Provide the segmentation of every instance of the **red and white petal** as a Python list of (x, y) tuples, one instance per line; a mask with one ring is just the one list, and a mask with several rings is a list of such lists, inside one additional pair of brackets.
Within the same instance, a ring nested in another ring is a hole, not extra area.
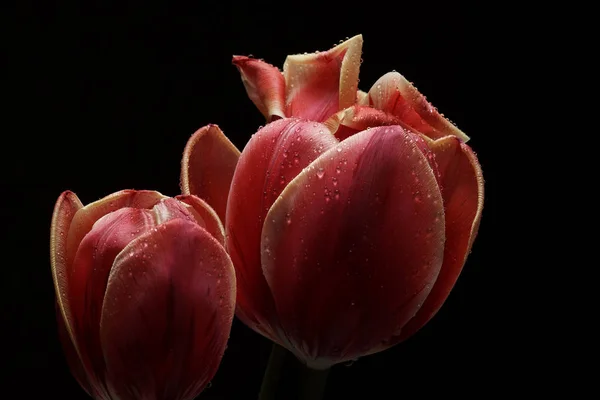
[(481, 168), (475, 155), (468, 145), (462, 142), (456, 136), (447, 136), (433, 142), (430, 146), (435, 155), (441, 177), (440, 181), (444, 203), (446, 226), (445, 230), (446, 240), (444, 255), (444, 261), (437, 280), (434, 285), (430, 294), (417, 314), (403, 329), (399, 341), (404, 340), (416, 332), (432, 318), (442, 306), (456, 282), (469, 253), (478, 231), (484, 200), (484, 183)]
[(71, 317), (71, 312), (68, 293), (69, 289), (69, 265), (67, 261), (67, 242), (72, 221), (75, 215), (83, 206), (76, 194), (70, 191), (65, 191), (59, 197), (56, 202), (52, 217), (50, 239), (50, 254), (51, 268), (55, 290), (56, 299), (60, 315), (60, 321), (63, 321), (69, 337), (73, 337)]
[(411, 129), (406, 125), (400, 119), (375, 108), (365, 106), (355, 105), (339, 112), (330, 117), (324, 124), (335, 135), (337, 139), (341, 141), (357, 133), (372, 127), (396, 125), (400, 125), (406, 129)]
[(233, 56), (233, 63), (238, 69), (241, 75), (242, 81), (249, 97), (269, 122), (279, 118), (285, 118), (285, 80), (278, 68), (261, 60), (256, 59), (244, 56)]
[(116, 258), (108, 280), (100, 327), (101, 348), (105, 357), (111, 392), (115, 399), (130, 400), (157, 398), (191, 400), (208, 384), (217, 370), (226, 346), (234, 313), (235, 297), (235, 274), (230, 260), (225, 250), (211, 234), (196, 224), (182, 219), (174, 219), (135, 239)]
[(205, 200), (216, 212), (220, 219), (224, 221), (231, 180), (241, 152), (232, 144), (217, 125), (212, 124), (204, 127), (195, 132), (188, 141), (184, 151), (181, 169), (181, 190), (184, 195), (195, 195)]
[(396, 72), (391, 72), (382, 76), (372, 87), (369, 92), (369, 105), (399, 118), (408, 125), (419, 132), (433, 139), (449, 135), (453, 135), (458, 137), (465, 142), (470, 138), (441, 114), (426, 99), (413, 85), (400, 74)]
[(69, 299), (75, 343), (83, 365), (87, 372), (91, 382), (99, 392), (103, 392), (105, 380), (105, 364), (100, 344), (99, 329), (102, 307), (108, 278), (115, 258), (131, 240), (143, 234), (155, 226), (155, 220), (152, 211), (145, 209), (131, 208), (127, 207), (108, 213), (97, 221), (81, 242), (73, 262), (69, 284)]
[(109, 195), (78, 210), (73, 219), (68, 233), (66, 259), (66, 265), (72, 265), (77, 250), (82, 239), (92, 228), (95, 222), (105, 215), (120, 208), (129, 207), (143, 209), (150, 209), (162, 199), (167, 197), (156, 191), (140, 190), (123, 190)]
[(175, 197), (175, 199), (185, 204), (188, 208), (188, 209), (195, 217), (200, 226), (206, 229), (220, 243), (225, 247), (225, 233), (223, 225), (217, 214), (210, 205), (198, 197), (193, 195), (180, 195)]
[(270, 123), (253, 135), (241, 155), (232, 182), (227, 211), (226, 229), (227, 235), (227, 247), (236, 270), (238, 286), (238, 297), (237, 301), (238, 315), (248, 326), (273, 340), (277, 340), (275, 332), (276, 318), (272, 297), (263, 275), (260, 258), (260, 238), (264, 219), (269, 209), (285, 187), (294, 177), (322, 153), (338, 142), (322, 124), (295, 119), (282, 119)]
[(325, 52), (318, 52), (310, 54), (289, 55), (284, 64), (283, 73), (286, 84), (286, 116), (304, 118), (315, 121), (324, 121), (333, 114), (356, 103), (358, 86), (358, 79), (363, 42), (362, 35), (358, 35)]
[(442, 199), (434, 172), (416, 143), (413, 134), (397, 126), (374, 128), (354, 135), (322, 155), (292, 181), (271, 208), (267, 216), (262, 234), (262, 263), (265, 276), (273, 295), (282, 324), (294, 345), (290, 350), (314, 368), (325, 368), (337, 363), (363, 355), (399, 330), (417, 311), (429, 293), (443, 261), (444, 241), (444, 216)]

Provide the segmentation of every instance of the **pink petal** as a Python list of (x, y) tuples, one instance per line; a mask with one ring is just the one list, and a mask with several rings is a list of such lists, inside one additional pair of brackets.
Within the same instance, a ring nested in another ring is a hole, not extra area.
[(449, 135), (453, 135), (458, 137), (464, 141), (468, 141), (469, 137), (465, 134), (441, 114), (426, 99), (417, 89), (400, 74), (396, 72), (391, 72), (382, 76), (372, 87), (369, 92), (369, 104), (373, 107), (395, 116), (414, 129), (427, 136), (434, 139)]
[(322, 153), (336, 144), (336, 140), (323, 125), (296, 119), (282, 119), (273, 122), (261, 129), (252, 137), (242, 153), (233, 177), (227, 212), (226, 228), (227, 236), (227, 247), (236, 270), (238, 283), (237, 314), (243, 322), (258, 332), (276, 341), (275, 331), (276, 317), (270, 292), (263, 276), (260, 261), (260, 237), (264, 219), (269, 209), (286, 185), (305, 167)]
[(192, 194), (204, 199), (215, 210), (221, 221), (225, 221), (225, 213), (231, 181), (240, 153), (238, 149), (230, 142), (217, 125), (212, 124), (204, 127), (195, 132), (188, 141), (183, 154), (181, 173), (181, 189), (183, 194), (187, 195)]
[(89, 204), (77, 211), (76, 215), (74, 216), (68, 232), (66, 259), (66, 265), (72, 265), (75, 254), (82, 239), (92, 228), (93, 224), (104, 215), (124, 207), (130, 207), (144, 209), (150, 209), (163, 198), (167, 197), (156, 191), (139, 190), (123, 190), (114, 193), (94, 202)]
[(267, 215), (262, 235), (262, 263), (265, 276), (273, 295), (282, 326), (293, 344), (291, 351), (313, 368), (325, 368), (337, 363), (364, 355), (398, 332), (417, 311), (429, 293), (443, 261), (444, 241), (444, 216), (442, 199), (434, 172), (416, 142), (417, 136), (397, 126), (372, 128), (352, 136), (320, 156), (288, 185)]
[(105, 215), (94, 223), (93, 227), (80, 243), (73, 262), (70, 278), (69, 295), (75, 343), (82, 362), (91, 380), (92, 385), (98, 385), (95, 389), (101, 393), (106, 393), (106, 388), (102, 386), (105, 381), (105, 365), (100, 344), (99, 327), (102, 308), (108, 277), (115, 258), (131, 240), (143, 234), (155, 226), (155, 218), (151, 210), (132, 208), (119, 209)]
[(289, 55), (285, 62), (283, 72), (286, 84), (286, 117), (299, 117), (317, 121), (324, 121), (332, 115), (342, 109), (354, 105), (357, 99), (358, 80), (363, 40), (360, 34), (327, 51), (301, 55)]
[(283, 76), (279, 69), (263, 61), (243, 56), (233, 56), (233, 63), (238, 69), (241, 75), (242, 81), (249, 97), (269, 122), (275, 119), (287, 117), (284, 112), (285, 104), (285, 81)]
[(430, 145), (434, 153), (440, 171), (446, 221), (446, 241), (443, 266), (430, 294), (417, 314), (403, 329), (399, 340), (404, 340), (412, 335), (428, 322), (442, 306), (457, 280), (477, 234), (483, 206), (484, 194), (484, 183), (481, 168), (474, 153), (469, 146), (453, 136), (448, 136), (435, 141)]
[(116, 258), (107, 285), (100, 327), (101, 347), (104, 353), (113, 397), (123, 400), (154, 399), (173, 399), (190, 400), (197, 396), (215, 375), (226, 346), (234, 313), (235, 295), (235, 277), (232, 264), (224, 248), (205, 230), (194, 223), (176, 218), (133, 240)]
[(333, 115), (324, 123), (332, 133), (334, 133), (337, 139), (341, 141), (355, 134), (368, 128), (381, 126), (400, 125), (407, 129), (410, 129), (400, 119), (384, 112), (367, 106), (354, 105)]
[(192, 195), (179, 195), (174, 198), (183, 203), (189, 207), (189, 211), (194, 215), (198, 224), (209, 232), (221, 245), (225, 246), (225, 233), (223, 225), (215, 211), (204, 201), (196, 196)]

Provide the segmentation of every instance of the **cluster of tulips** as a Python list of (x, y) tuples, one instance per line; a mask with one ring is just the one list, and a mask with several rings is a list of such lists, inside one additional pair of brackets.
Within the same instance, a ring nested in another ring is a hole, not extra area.
[(171, 198), (154, 191), (122, 190), (84, 206), (72, 191), (62, 192), (55, 205), (51, 230), (51, 264), (56, 293), (57, 319), (64, 352), (74, 377), (92, 398), (100, 400), (194, 399), (216, 374), (227, 343), (234, 315), (253, 330), (286, 349), (310, 369), (320, 370), (389, 348), (413, 335), (437, 313), (457, 280), (478, 230), (483, 204), (483, 178), (476, 156), (466, 143), (469, 138), (435, 109), (417, 89), (398, 72), (385, 73), (366, 93), (357, 88), (363, 40), (360, 34), (324, 52), (288, 56), (282, 70), (261, 60), (242, 56), (232, 57), (250, 99), (264, 115), (268, 124), (257, 130), (241, 153), (215, 124), (202, 127), (187, 141), (181, 165), (181, 194)]

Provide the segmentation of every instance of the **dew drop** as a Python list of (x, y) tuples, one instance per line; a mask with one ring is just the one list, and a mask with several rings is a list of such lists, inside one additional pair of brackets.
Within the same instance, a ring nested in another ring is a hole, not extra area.
[(322, 179), (325, 173), (324, 174), (324, 169), (321, 167), (320, 167), (317, 173), (317, 177), (320, 179)]

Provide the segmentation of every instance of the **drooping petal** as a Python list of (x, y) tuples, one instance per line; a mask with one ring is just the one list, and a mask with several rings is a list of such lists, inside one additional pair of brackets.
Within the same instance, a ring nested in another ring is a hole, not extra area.
[(262, 263), (265, 276), (274, 297), (279, 317), (294, 346), (291, 350), (313, 368), (326, 368), (336, 363), (363, 355), (397, 332), (417, 311), (429, 293), (442, 264), (444, 247), (444, 218), (442, 198), (433, 171), (415, 142), (414, 135), (398, 126), (374, 128), (354, 135), (322, 155), (292, 181), (271, 208), (267, 216), (262, 234)]
[(426, 99), (413, 85), (400, 74), (396, 72), (391, 72), (382, 76), (372, 87), (369, 92), (369, 104), (373, 107), (395, 116), (414, 129), (427, 136), (434, 139), (449, 135), (454, 135), (467, 142), (470, 138), (441, 114)]
[(206, 229), (219, 243), (225, 246), (225, 233), (223, 225), (215, 211), (210, 206), (210, 205), (198, 197), (193, 195), (180, 195), (175, 197), (178, 201), (186, 204), (199, 222), (199, 225)]
[(274, 305), (262, 272), (260, 258), (260, 237), (264, 219), (269, 209), (286, 185), (305, 167), (322, 153), (336, 144), (336, 140), (322, 124), (294, 119), (281, 119), (268, 124), (252, 137), (243, 151), (233, 177), (227, 212), (226, 228), (227, 236), (227, 247), (236, 270), (238, 286), (237, 308), (240, 319), (250, 327), (273, 340), (277, 340), (271, 322), (275, 320)]
[(140, 190), (123, 190), (114, 193), (87, 205), (79, 210), (73, 218), (68, 234), (66, 261), (66, 265), (72, 265), (77, 249), (80, 243), (83, 238), (92, 228), (95, 222), (106, 214), (124, 207), (128, 207), (144, 209), (151, 209), (157, 202), (167, 197), (156, 191)]
[(224, 248), (205, 230), (194, 223), (180, 219), (174, 219), (135, 239), (117, 256), (109, 278), (102, 313), (100, 336), (113, 396), (122, 400), (157, 399), (191, 400), (206, 386), (217, 370), (226, 346), (234, 313), (235, 295), (235, 274), (230, 260)]
[(225, 215), (231, 180), (241, 152), (232, 144), (217, 125), (212, 124), (204, 127), (195, 132), (188, 141), (183, 154), (181, 173), (181, 190), (184, 195), (195, 195), (205, 200), (215, 210), (221, 221), (225, 221)]
[(73, 262), (70, 278), (69, 297), (75, 342), (83, 365), (97, 391), (104, 392), (106, 388), (102, 386), (105, 382), (105, 365), (100, 344), (99, 329), (102, 307), (108, 278), (115, 258), (129, 242), (155, 226), (154, 214), (148, 209), (128, 208), (119, 209), (105, 215), (96, 221), (91, 229), (83, 239), (80, 244)]
[(55, 290), (56, 299), (61, 317), (61, 321), (65, 322), (65, 328), (70, 338), (73, 338), (71, 311), (68, 294), (69, 290), (69, 264), (67, 261), (67, 242), (69, 234), (69, 229), (75, 215), (83, 206), (76, 194), (70, 191), (65, 191), (58, 198), (54, 208), (51, 225), (50, 242), (50, 252), (51, 268)]
[(62, 346), (66, 361), (72, 374), (80, 385), (89, 396), (91, 396), (92, 391), (84, 368), (68, 331), (61, 312), (60, 307), (56, 302), (56, 314), (58, 333)]
[(285, 80), (278, 68), (261, 60), (256, 59), (244, 56), (233, 56), (233, 63), (238, 69), (241, 75), (242, 81), (249, 97), (269, 122), (279, 118), (285, 118)]
[(366, 106), (356, 105), (340, 111), (332, 116), (324, 123), (337, 139), (341, 141), (359, 132), (367, 129), (373, 127), (395, 125), (402, 125), (406, 130), (410, 128), (398, 118), (379, 110)]
[(403, 328), (399, 341), (404, 340), (416, 332), (432, 318), (442, 306), (457, 280), (477, 234), (483, 206), (484, 194), (484, 183), (481, 168), (475, 155), (467, 144), (461, 142), (456, 136), (448, 136), (434, 141), (429, 145), (434, 153), (440, 172), (446, 224), (445, 232), (446, 240), (444, 255), (444, 261), (437, 279), (429, 295), (421, 308), (412, 320)]
[(324, 121), (335, 113), (354, 104), (357, 99), (358, 79), (363, 40), (361, 35), (357, 35), (338, 45), (328, 51), (302, 55), (289, 55), (284, 64), (283, 72), (286, 84), (286, 116), (304, 118), (315, 121)]

